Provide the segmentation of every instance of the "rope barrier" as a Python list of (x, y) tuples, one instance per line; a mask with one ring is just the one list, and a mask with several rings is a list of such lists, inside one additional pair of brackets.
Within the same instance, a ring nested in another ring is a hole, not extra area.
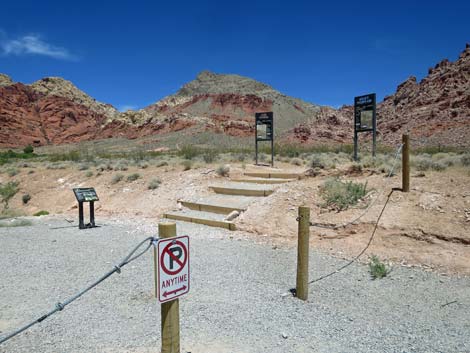
[[(63, 310), (68, 305), (79, 298), (87, 292), (92, 289), (115, 273), (121, 273), (121, 269), (126, 265), (137, 259), (149, 250), (151, 247), (159, 239), (154, 237), (148, 237), (139, 243), (131, 252), (109, 271), (96, 281), (84, 289), (80, 291), (63, 302), (58, 302), (52, 310), (35, 320), (20, 328), (5, 336), (0, 338), (0, 344), (1, 344), (33, 326), (43, 321), (54, 314)], [(136, 252), (148, 241), (148, 245), (143, 250), (135, 255)]]
[(391, 197), (393, 193), (397, 189), (392, 189), (390, 193), (388, 195), (385, 203), (378, 217), (376, 222), (372, 233), (367, 244), (363, 250), (351, 260), (347, 263), (334, 271), (327, 274), (319, 277), (307, 283), (310, 284), (320, 281), (333, 275), (341, 271), (349, 266), (358, 260), (365, 252), (368, 249), (372, 242), (376, 233), (378, 226), (380, 220)]
[[(380, 193), (377, 196), (361, 214), (352, 220), (346, 223), (338, 225), (331, 225), (320, 223), (310, 222), (310, 226), (321, 228), (334, 230), (346, 227), (355, 223), (368, 213), (369, 211), (375, 204), (382, 195), (385, 190), (386, 189), (382, 189)], [(392, 166), (386, 178), (386, 179), (390, 178), (393, 174), (399, 155), (403, 147), (403, 144), (401, 144), (396, 151), (394, 161)]]

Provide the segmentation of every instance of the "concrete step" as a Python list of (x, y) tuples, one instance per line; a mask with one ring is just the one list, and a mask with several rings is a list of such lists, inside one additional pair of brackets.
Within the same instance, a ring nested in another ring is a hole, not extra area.
[(256, 199), (256, 197), (249, 196), (216, 194), (217, 195), (213, 195), (205, 197), (196, 197), (192, 199), (181, 200), (177, 201), (187, 208), (194, 210), (217, 213), (226, 215), (233, 211), (245, 211), (250, 203)]
[(246, 183), (228, 182), (228, 183), (212, 185), (208, 187), (218, 194), (234, 195), (255, 196), (259, 197), (264, 196), (268, 196), (274, 192), (274, 185), (257, 184), (251, 183)]
[(220, 214), (209, 212), (199, 211), (187, 209), (183, 209), (183, 210), (168, 212), (163, 215), (165, 218), (207, 225), (208, 226), (223, 228), (230, 230), (235, 230), (235, 223), (228, 221), (223, 220), (227, 215)]
[(262, 178), (268, 178), (287, 179), (300, 179), (303, 177), (302, 173), (294, 173), (276, 172), (267, 171), (263, 172), (245, 172), (244, 175), (246, 176)]
[(249, 183), (262, 184), (278, 184), (285, 183), (297, 180), (298, 179), (293, 179), (269, 178), (255, 177), (243, 178), (244, 177), (240, 178), (232, 179), (232, 181), (239, 182)]

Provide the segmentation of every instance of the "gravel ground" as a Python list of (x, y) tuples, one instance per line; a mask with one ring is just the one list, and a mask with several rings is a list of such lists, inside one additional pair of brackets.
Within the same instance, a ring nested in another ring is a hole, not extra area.
[[(259, 243), (240, 233), (186, 223), (177, 223), (178, 235), (188, 234), (191, 239), (191, 292), (180, 301), (182, 352), (202, 353), (253, 352), (470, 352), (470, 279), (442, 276), (416, 269), (396, 267), (386, 279), (371, 281), (366, 265), (356, 263), (343, 272), (310, 286), (309, 301), (305, 302), (284, 294), (295, 285), (296, 249), (274, 247), (266, 243)], [(138, 228), (123, 220), (110, 220), (100, 228), (80, 231), (74, 227), (51, 229), (70, 226), (63, 219), (47, 217), (35, 220), (32, 227), (0, 228), (0, 334), (5, 334), (42, 314), (111, 268), (140, 240), (155, 233), (156, 227), (139, 222)], [(61, 312), (0, 346), (0, 352), (160, 352), (160, 306), (153, 297), (153, 276), (152, 257), (150, 252), (97, 287)], [(310, 261), (312, 278), (328, 272), (345, 261), (312, 251)]]

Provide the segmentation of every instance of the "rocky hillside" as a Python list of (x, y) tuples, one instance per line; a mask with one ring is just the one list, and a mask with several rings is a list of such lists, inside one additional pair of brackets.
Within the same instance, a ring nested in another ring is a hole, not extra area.
[(269, 86), (249, 78), (236, 75), (215, 74), (204, 70), (192, 81), (183, 86), (178, 92), (161, 100), (156, 103), (136, 112), (125, 112), (118, 118), (121, 122), (125, 122), (136, 125), (148, 124), (154, 122), (162, 122), (169, 119), (183, 121), (187, 125), (200, 125), (205, 129), (234, 136), (243, 136), (254, 135), (254, 113), (258, 111), (274, 111), (276, 119), (276, 133), (280, 135), (297, 124), (311, 120), (318, 116), (320, 112), (320, 107), (282, 94)]
[[(395, 93), (386, 97), (377, 107), (378, 134), (379, 142), (390, 145), (399, 143), (402, 133), (410, 133), (414, 145), (470, 147), (470, 44), (467, 44), (465, 49), (456, 61), (443, 60), (434, 67), (428, 70), (428, 75), (419, 82), (415, 77), (411, 77), (399, 85)], [(353, 106), (344, 106), (338, 110), (334, 110), (322, 108), (322, 113), (320, 118), (321, 124), (300, 124), (288, 132), (288, 139), (292, 141), (300, 141), (306, 143), (316, 143), (323, 141), (351, 142), (353, 137)]]
[[(156, 134), (163, 134), (195, 127), (192, 131), (209, 131), (234, 136), (254, 136), (254, 113), (258, 111), (274, 111), (275, 121), (275, 134), (284, 141), (309, 144), (330, 143), (352, 143), (353, 109), (350, 105), (337, 109), (315, 105), (282, 94), (267, 85), (242, 76), (219, 74), (203, 71), (192, 81), (186, 84), (177, 92), (141, 110), (120, 113), (111, 105), (99, 102), (77, 88), (71, 82), (55, 77), (42, 79), (30, 85), (15, 83), (6, 75), (0, 73), (0, 147), (20, 147), (30, 143), (35, 145), (54, 144), (112, 137), (136, 138)], [(468, 45), (455, 62), (444, 60), (431, 69), (426, 77), (419, 82), (413, 77), (400, 84), (394, 94), (385, 98), (378, 106), (378, 125), (379, 143), (396, 144), (404, 132), (409, 132), (412, 136), (414, 144), (470, 147), (470, 45)]]

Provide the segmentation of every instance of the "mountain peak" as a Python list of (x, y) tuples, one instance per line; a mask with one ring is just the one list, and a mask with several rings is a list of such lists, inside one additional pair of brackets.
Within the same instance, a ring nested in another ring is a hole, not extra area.
[(9, 76), (5, 74), (0, 73), (0, 87), (2, 86), (6, 86), (10, 85), (14, 83), (10, 76)]

